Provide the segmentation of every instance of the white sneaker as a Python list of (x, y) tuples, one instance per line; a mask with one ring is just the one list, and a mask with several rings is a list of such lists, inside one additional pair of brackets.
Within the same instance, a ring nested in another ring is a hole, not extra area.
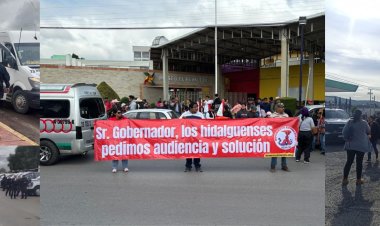
[(117, 169), (112, 169), (112, 173), (116, 173), (117, 171)]
[(128, 168), (124, 168), (124, 172), (129, 172), (129, 169)]

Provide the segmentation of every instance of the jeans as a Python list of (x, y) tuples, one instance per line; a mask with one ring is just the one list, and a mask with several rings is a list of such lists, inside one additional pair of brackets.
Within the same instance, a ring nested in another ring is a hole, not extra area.
[[(321, 153), (324, 153), (325, 151), (325, 135), (324, 133), (320, 133), (319, 135), (320, 145)], [(310, 153), (311, 152), (314, 150), (315, 150), (316, 143), (317, 139), (317, 136), (313, 136), (313, 140), (311, 145), (311, 149)]]
[(356, 154), (356, 165), (357, 179), (360, 180), (362, 175), (362, 166), (364, 155), (365, 153), (363, 152), (351, 150), (347, 150), (347, 160), (344, 169), (344, 178), (347, 178), (349, 174), (351, 167), (352, 164)]
[[(112, 167), (113, 169), (117, 169), (119, 160), (112, 160)], [(128, 160), (121, 160), (122, 166), (123, 169), (128, 167)]]
[(296, 154), (296, 159), (299, 160), (300, 160), (302, 154), (304, 151), (304, 159), (305, 161), (309, 161), (310, 156), (310, 152), (311, 144), (313, 140), (313, 136), (311, 132), (312, 131), (300, 131), (298, 137), (298, 151)]
[(325, 135), (326, 134), (322, 133), (318, 136), (320, 136), (320, 142), (321, 148), (321, 152), (324, 153), (326, 148), (325, 143)]
[(194, 163), (195, 168), (200, 168), (201, 166), (200, 162), (200, 158), (193, 158), (195, 159), (190, 158), (186, 158), (186, 162), (185, 166), (186, 168), (190, 168), (191, 170), (192, 166), (192, 163)]
[[(272, 157), (271, 160), (271, 168), (275, 168), (277, 164), (277, 157)], [(286, 157), (281, 157), (281, 165), (282, 167), (286, 167), (287, 166)]]
[[(371, 143), (373, 147), (376, 157), (377, 160), (378, 158), (378, 152), (377, 145), (377, 141), (375, 140), (376, 141), (371, 141)], [(371, 160), (371, 152), (368, 152), (368, 160)]]

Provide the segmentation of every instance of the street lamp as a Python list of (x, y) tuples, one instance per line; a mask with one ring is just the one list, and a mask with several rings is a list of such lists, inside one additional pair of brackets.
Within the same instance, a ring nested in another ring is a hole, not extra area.
[(307, 22), (307, 21), (306, 17), (299, 17), (299, 25), (301, 32), (301, 39), (300, 62), (300, 70), (299, 87), (299, 106), (303, 105), (302, 104), (302, 72), (303, 56), (304, 38), (304, 31), (303, 29)]

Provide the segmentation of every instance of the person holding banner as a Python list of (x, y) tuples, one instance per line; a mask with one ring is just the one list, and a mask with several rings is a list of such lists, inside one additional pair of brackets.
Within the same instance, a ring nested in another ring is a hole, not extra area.
[[(273, 118), (288, 118), (289, 116), (284, 111), (284, 104), (282, 103), (277, 103), (275, 106), (275, 112), (268, 117)], [(270, 171), (274, 174), (275, 170), (277, 163), (277, 157), (272, 157), (271, 160), (271, 167)], [(281, 169), (285, 171), (289, 171), (288, 167), (287, 166), (286, 157), (281, 157)]]
[[(127, 119), (122, 115), (122, 112), (120, 108), (117, 108), (115, 111), (115, 116), (111, 118), (110, 118), (107, 120), (115, 121)], [(112, 173), (116, 173), (117, 172), (118, 164), (119, 160), (112, 160)], [(128, 165), (128, 160), (121, 160), (122, 164), (122, 168), (123, 168), (125, 173), (129, 172)]]
[[(198, 111), (198, 107), (197, 103), (193, 102), (192, 101), (189, 105), (189, 110), (183, 113), (179, 118), (182, 119), (205, 119), (204, 115), (200, 112)], [(195, 159), (190, 158), (186, 158), (186, 161), (185, 168), (184, 172), (190, 172), (192, 167), (192, 165), (193, 163), (197, 172), (203, 172), (201, 168), (200, 159), (201, 158), (193, 158)]]

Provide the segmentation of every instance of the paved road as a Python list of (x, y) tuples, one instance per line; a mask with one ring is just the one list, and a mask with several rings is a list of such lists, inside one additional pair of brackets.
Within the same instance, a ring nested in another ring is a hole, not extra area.
[(15, 112), (12, 107), (10, 103), (0, 102), (0, 121), (9, 127), (25, 136), (34, 142), (39, 143), (39, 133), (40, 135), (39, 126), (39, 116), (37, 110), (32, 110), (26, 114), (20, 114)]
[(202, 159), (204, 173), (190, 172), (184, 174), (184, 160), (150, 160), (130, 161), (128, 174), (121, 172), (111, 174), (111, 162), (94, 162), (92, 153), (85, 158), (81, 156), (69, 157), (54, 166), (41, 167), (42, 186), (41, 207), (41, 225), (243, 225), (320, 226), (325, 224), (325, 206), (324, 197), (325, 176), (324, 157), (317, 152), (312, 154), (311, 164), (296, 163), (293, 159), (289, 159), (289, 167), (291, 172), (278, 171), (274, 173), (269, 172), (270, 159)]
[(40, 197), (28, 197), (28, 199), (20, 199), (20, 196), (16, 199), (10, 199), (9, 197), (5, 197), (5, 193), (1, 188), (0, 193), (0, 226), (19, 226), (23, 225), (34, 226), (40, 226)]
[(343, 169), (346, 159), (346, 152), (343, 151), (342, 145), (336, 145), (327, 147), (328, 152), (326, 156), (326, 226), (376, 226), (380, 225), (380, 171), (379, 162), (372, 161), (372, 163), (364, 163), (363, 168), (363, 175), (366, 182), (363, 186), (355, 186), (356, 175), (355, 162), (352, 166), (349, 177), (349, 184), (346, 188), (341, 186)]

